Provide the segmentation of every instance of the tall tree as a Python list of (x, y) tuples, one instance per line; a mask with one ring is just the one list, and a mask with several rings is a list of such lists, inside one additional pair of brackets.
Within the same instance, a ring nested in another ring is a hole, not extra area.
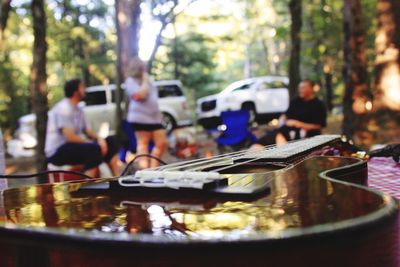
[(46, 16), (44, 8), (44, 0), (32, 0), (31, 7), (33, 22), (34, 41), (33, 48), (33, 61), (31, 70), (30, 85), (30, 90), (32, 98), (32, 107), (33, 111), (36, 115), (36, 123), (38, 143), (36, 150), (37, 157), (36, 162), (37, 169), (40, 171), (47, 169), (47, 163), (44, 151), (48, 108), (47, 95), (47, 89), (46, 82), (47, 78), (46, 69), (46, 53), (47, 49), (46, 36)]
[(8, 20), (9, 15), (11, 8), (11, 0), (0, 0), (0, 48), (2, 47), (4, 31), (6, 27)]
[(387, 136), (377, 136), (380, 142), (389, 142), (395, 140), (399, 140), (400, 112), (400, 1), (396, 0), (378, 0), (377, 5), (377, 12), (378, 26), (375, 44), (376, 46), (376, 58), (375, 79), (373, 93), (374, 98), (373, 105), (373, 122), (377, 127), (372, 128), (377, 130), (374, 132), (379, 135), (383, 128)]
[(299, 67), (300, 63), (301, 36), (302, 18), (302, 0), (291, 0), (289, 4), (289, 9), (291, 16), (292, 20), (290, 36), (291, 36), (291, 48), (290, 52), (289, 73), (289, 91), (291, 98), (295, 95), (297, 90), (297, 86), (300, 81), (300, 71)]
[(117, 28), (118, 48), (118, 54), (120, 61), (120, 65), (123, 69), (131, 58), (138, 56), (138, 42), (140, 25), (140, 21), (141, 7), (140, 9), (141, 0), (117, 0), (116, 3)]
[[(302, 58), (301, 66), (305, 66), (302, 70), (303, 75), (307, 72), (307, 77), (321, 83), (321, 91), (325, 104), (329, 111), (332, 110), (332, 100), (333, 96), (332, 79), (333, 66), (332, 57), (330, 54), (330, 49), (332, 46), (332, 38), (328, 37), (333, 34), (334, 23), (332, 21), (331, 6), (328, 5), (326, 0), (313, 0), (310, 5), (306, 5), (302, 12), (310, 19), (307, 19), (306, 24), (303, 30), (304, 36), (302, 40), (304, 46), (301, 52)], [(308, 45), (309, 42), (312, 45)]]
[[(14, 132), (17, 126), (17, 121), (20, 116), (30, 112), (30, 94), (28, 88), (29, 68), (23, 59), (23, 54), (29, 57), (32, 52), (32, 42), (26, 41), (31, 35), (32, 24), (25, 20), (27, 23), (21, 23), (23, 15), (16, 13), (18, 7), (15, 7), (15, 11), (11, 11), (10, 1), (0, 1), (1, 5), (0, 10), (1, 29), (3, 33), (0, 43), (0, 124), (5, 134)], [(19, 40), (24, 40), (22, 43), (15, 40), (17, 35)], [(26, 12), (26, 6), (22, 9)], [(7, 36), (4, 35), (7, 28)], [(21, 34), (23, 32), (28, 34)]]
[[(65, 78), (80, 76), (87, 86), (97, 83), (99, 79), (104, 83), (104, 74), (99, 73), (100, 70), (108, 75), (108, 77), (114, 77), (114, 71), (110, 72), (110, 66), (107, 70), (104, 65), (106, 61), (107, 46), (109, 45), (105, 37), (107, 29), (104, 25), (107, 18), (107, 5), (100, 0), (92, 0), (93, 5), (85, 5), (65, 0), (56, 5), (52, 2), (57, 8), (48, 9), (48, 24), (53, 26), (48, 29), (47, 38), (50, 42), (54, 42), (58, 45), (52, 45), (49, 49), (49, 53), (48, 62), (54, 61), (62, 64), (64, 72), (67, 74)], [(116, 45), (112, 45), (113, 51)], [(98, 26), (93, 25), (98, 24)]]
[(116, 82), (117, 86), (116, 95), (116, 114), (117, 136), (121, 136), (121, 129), (120, 124), (122, 120), (122, 111), (121, 107), (122, 97), (122, 91), (120, 85), (124, 78), (122, 73), (125, 73), (125, 68), (131, 58), (138, 56), (139, 44), (138, 40), (139, 36), (141, 7), (140, 9), (141, 0), (116, 0), (116, 17), (117, 39), (117, 47)]
[(169, 24), (173, 23), (178, 15), (183, 12), (186, 7), (187, 7), (196, 0), (190, 0), (183, 9), (182, 7), (178, 12), (177, 10), (179, 2), (178, 0), (150, 0), (150, 6), (152, 13), (153, 18), (159, 21), (161, 25), (156, 36), (155, 44), (154, 45), (150, 57), (148, 61), (148, 68), (151, 73), (153, 66), (153, 62), (156, 56), (158, 49), (162, 43), (162, 35), (165, 29)]
[(377, 6), (378, 26), (376, 40), (376, 75), (374, 97), (375, 97), (374, 102), (377, 108), (387, 108), (396, 111), (400, 111), (400, 2), (395, 0), (379, 0)]
[(367, 111), (366, 106), (366, 102), (368, 101), (367, 90), (367, 67), (365, 48), (365, 37), (361, 17), (362, 13), (360, 0), (344, 0), (343, 14), (344, 16), (344, 33), (345, 37), (344, 42), (344, 67), (343, 72), (345, 84), (345, 91), (343, 101), (344, 117), (342, 127), (343, 134), (350, 138), (353, 138), (356, 131), (363, 133), (364, 122), (364, 118)]

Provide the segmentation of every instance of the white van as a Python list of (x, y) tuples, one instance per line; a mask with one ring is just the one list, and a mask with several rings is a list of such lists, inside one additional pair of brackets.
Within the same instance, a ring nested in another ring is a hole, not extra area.
[[(160, 111), (162, 112), (163, 124), (168, 133), (171, 133), (174, 128), (184, 126), (188, 126), (192, 124), (192, 114), (188, 106), (188, 102), (183, 92), (181, 82), (177, 80), (166, 80), (162, 81), (156, 81), (154, 82), (159, 92), (159, 103)], [(86, 96), (83, 109), (87, 119), (93, 129), (97, 132), (105, 128), (109, 129), (109, 134), (114, 134), (116, 126), (115, 119), (116, 114), (115, 97), (116, 84), (110, 84), (108, 85), (103, 85), (87, 87), (86, 92)]]
[(221, 112), (229, 110), (235, 110), (246, 109), (250, 111), (252, 121), (260, 119), (268, 120), (278, 116), (282, 113), (286, 111), (289, 105), (288, 78), (279, 76), (262, 76), (238, 81), (231, 84), (218, 94), (207, 96), (197, 100), (196, 111), (199, 124), (206, 128), (211, 128), (216, 126), (220, 120), (220, 116)]

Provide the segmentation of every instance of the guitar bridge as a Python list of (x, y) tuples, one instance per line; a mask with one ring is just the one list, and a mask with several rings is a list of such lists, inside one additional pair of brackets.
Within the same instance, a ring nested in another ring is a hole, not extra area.
[(175, 189), (186, 188), (201, 189), (205, 190), (215, 188), (221, 186), (226, 186), (228, 183), (227, 178), (222, 177), (219, 173), (215, 172), (187, 171), (163, 171), (144, 170), (140, 171), (137, 171), (134, 175), (126, 176), (119, 178), (119, 183), (121, 186), (132, 187), (147, 187), (170, 188)]

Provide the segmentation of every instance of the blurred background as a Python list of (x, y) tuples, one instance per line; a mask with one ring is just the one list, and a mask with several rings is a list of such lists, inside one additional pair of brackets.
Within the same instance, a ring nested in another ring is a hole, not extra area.
[[(80, 76), (88, 86), (114, 84), (119, 84), (127, 58), (137, 55), (148, 62), (150, 72), (155, 80), (180, 80), (192, 117), (193, 125), (197, 126), (196, 102), (199, 98), (218, 93), (233, 82), (252, 77), (273, 75), (288, 77), (287, 89), (291, 97), (295, 95), (297, 84), (301, 79), (313, 79), (317, 84), (318, 96), (323, 99), (329, 110), (329, 121), (326, 133), (345, 134), (358, 145), (367, 149), (375, 144), (399, 142), (400, 116), (400, 4), (398, 0), (313, 0), (309, 1), (291, 0), (274, 1), (270, 0), (107, 0), (31, 0), (1, 0), (0, 19), (0, 125), (6, 142), (14, 138), (20, 116), (32, 113), (39, 119), (30, 122), (37, 131), (38, 139), (35, 147), (38, 157), (35, 162), (38, 169), (44, 169), (43, 147), (47, 109), (63, 97), (63, 85), (66, 80)], [(262, 126), (269, 121), (261, 121)], [(199, 125), (197, 131), (203, 130)]]

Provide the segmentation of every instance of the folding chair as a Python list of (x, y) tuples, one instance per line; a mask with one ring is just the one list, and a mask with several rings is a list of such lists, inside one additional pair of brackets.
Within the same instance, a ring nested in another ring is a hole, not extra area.
[[(126, 155), (128, 151), (132, 153), (136, 153), (137, 142), (136, 137), (134, 131), (130, 125), (126, 120), (123, 120), (121, 124), (122, 129), (125, 134), (127, 139), (124, 143), (120, 150), (119, 154), (119, 158), (122, 162), (126, 162)], [(151, 151), (152, 150), (154, 146), (153, 142), (150, 142), (149, 147), (149, 151)]]
[(248, 127), (250, 115), (248, 110), (240, 110), (236, 111), (226, 111), (221, 113), (221, 117), (223, 124), (223, 132), (216, 140), (217, 145), (221, 152), (226, 153), (224, 152), (235, 151), (242, 149), (247, 148), (252, 144), (255, 143), (257, 139), (255, 135), (249, 131)]

